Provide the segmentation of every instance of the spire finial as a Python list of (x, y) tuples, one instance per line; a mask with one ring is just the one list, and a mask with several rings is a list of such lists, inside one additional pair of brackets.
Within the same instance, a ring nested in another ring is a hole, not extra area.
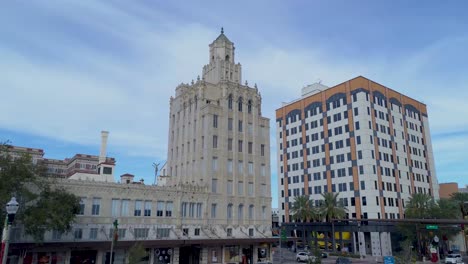
[(222, 26), (221, 28), (221, 34), (225, 33), (224, 32), (224, 30)]

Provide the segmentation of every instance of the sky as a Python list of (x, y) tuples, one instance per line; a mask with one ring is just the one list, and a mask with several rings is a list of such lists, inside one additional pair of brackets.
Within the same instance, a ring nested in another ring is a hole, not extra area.
[(174, 95), (177, 84), (187, 83), (201, 75), (203, 65), (208, 63), (208, 45), (219, 35), (221, 26), (236, 48), (236, 60), (242, 64), (244, 81), (257, 84), (262, 96), (263, 114), (271, 119), (272, 207), (278, 207), (277, 165), (274, 115), (281, 104), (299, 98), (302, 87), (320, 80), (326, 85), (332, 86), (361, 75), (427, 104), (438, 180), (442, 182), (458, 182), (461, 187), (468, 183), (468, 51), (468, 3), (464, 1), (298, 1), (130, 1), (68, 0), (56, 1), (20, 0), (2, 2), (0, 10), (0, 142), (8, 141), (14, 145), (45, 149), (45, 158), (63, 159), (78, 153), (99, 154), (100, 130), (109, 130), (108, 155), (117, 158), (116, 176), (129, 172), (149, 183), (154, 183), (152, 162), (165, 162), (167, 153), (169, 97)]

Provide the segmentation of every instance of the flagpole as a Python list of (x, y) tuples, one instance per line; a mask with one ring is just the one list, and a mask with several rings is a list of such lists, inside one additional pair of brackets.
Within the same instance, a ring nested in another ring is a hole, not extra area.
[(113, 253), (114, 245), (117, 239), (118, 235), (118, 221), (116, 218), (113, 223), (114, 228), (112, 236), (111, 246), (110, 253), (110, 259), (109, 264), (113, 264)]

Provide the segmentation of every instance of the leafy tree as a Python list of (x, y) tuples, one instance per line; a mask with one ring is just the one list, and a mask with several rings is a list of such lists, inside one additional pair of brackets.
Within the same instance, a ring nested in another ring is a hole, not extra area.
[(6, 213), (4, 205), (10, 200), (12, 196), (15, 196), (20, 205), (15, 222), (23, 224), (25, 228), (25, 233), (32, 236), (36, 242), (42, 241), (45, 231), (50, 230), (56, 230), (60, 232), (66, 232), (70, 230), (75, 218), (75, 216), (79, 209), (79, 198), (63, 189), (55, 185), (53, 180), (46, 177), (46, 171), (44, 166), (33, 164), (30, 155), (23, 155), (12, 157), (9, 151), (9, 146), (5, 144), (0, 144), (0, 186), (0, 191), (1, 219), (4, 219)]
[(133, 244), (129, 251), (128, 250), (129, 258), (128, 264), (136, 264), (140, 263), (144, 261), (144, 259), (148, 257), (148, 253), (145, 249), (142, 244), (137, 242), (138, 243)]
[(321, 215), (325, 218), (326, 222), (331, 222), (332, 219), (341, 219), (345, 217), (347, 209), (345, 208), (343, 204), (338, 201), (338, 197), (339, 193), (324, 193), (323, 195), (322, 193), (323, 200), (320, 207)]
[(418, 193), (414, 193), (411, 197), (406, 207), (405, 214), (407, 218), (414, 218), (418, 219), (429, 218), (434, 218), (433, 215), (436, 209), (437, 205), (434, 200), (433, 197), (428, 194)]
[(314, 219), (316, 214), (315, 215), (315, 210), (312, 205), (312, 201), (310, 200), (308, 196), (303, 195), (303, 196), (296, 196), (292, 204), (291, 213), (296, 221), (301, 221), (302, 223), (303, 230), (302, 231), (303, 241), (304, 245), (308, 245), (305, 242), (305, 223), (307, 220)]

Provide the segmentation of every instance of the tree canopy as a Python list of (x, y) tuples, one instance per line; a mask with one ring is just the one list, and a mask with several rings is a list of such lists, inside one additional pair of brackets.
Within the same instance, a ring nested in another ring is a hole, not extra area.
[(55, 185), (52, 179), (46, 177), (45, 169), (42, 165), (33, 164), (31, 157), (25, 154), (13, 157), (10, 153), (6, 144), (0, 144), (0, 183), (0, 205), (1, 219), (5, 218), (6, 212), (5, 205), (13, 196), (17, 198), (20, 206), (15, 219), (15, 223), (23, 224), (26, 235), (31, 235), (35, 241), (39, 242), (43, 240), (44, 233), (48, 230), (56, 230), (63, 233), (70, 230), (75, 218), (75, 216), (79, 209), (79, 197), (69, 193), (64, 189)]

